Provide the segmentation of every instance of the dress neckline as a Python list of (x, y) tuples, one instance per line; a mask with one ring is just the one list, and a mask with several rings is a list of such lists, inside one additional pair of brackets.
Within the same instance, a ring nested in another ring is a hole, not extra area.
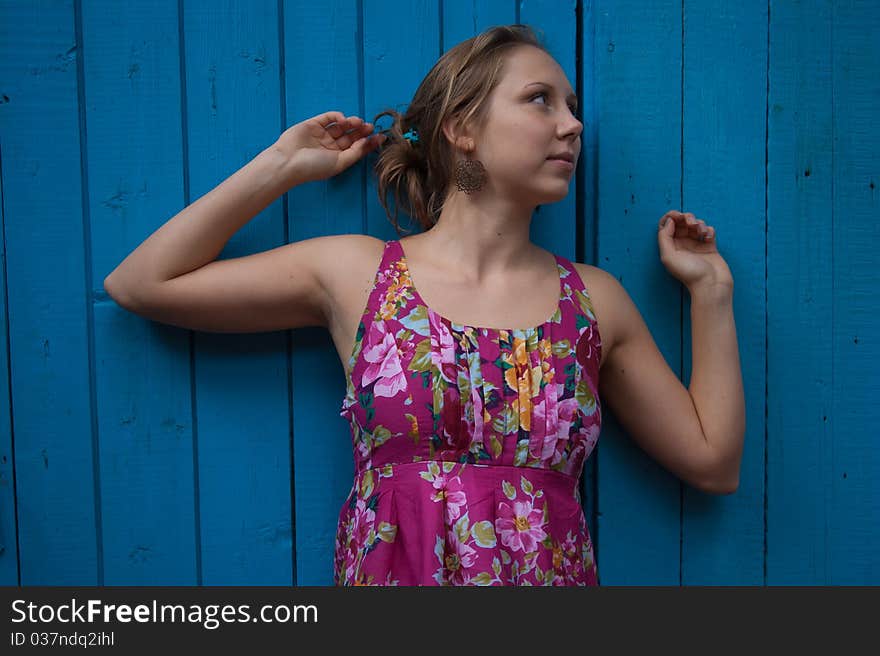
[(428, 312), (432, 313), (440, 320), (451, 327), (458, 327), (462, 329), (470, 328), (474, 331), (496, 334), (503, 331), (511, 333), (522, 333), (529, 334), (548, 324), (552, 323), (557, 314), (561, 313), (563, 299), (565, 295), (563, 277), (559, 267), (562, 266), (561, 257), (553, 253), (556, 264), (559, 288), (556, 301), (556, 306), (549, 316), (542, 323), (532, 326), (521, 328), (500, 328), (484, 326), (477, 326), (458, 322), (442, 315), (434, 310), (425, 300), (418, 291), (408, 266), (406, 255), (400, 240), (396, 239), (391, 242), (396, 245), (399, 260), (406, 272), (409, 287), (417, 303), (424, 306)]

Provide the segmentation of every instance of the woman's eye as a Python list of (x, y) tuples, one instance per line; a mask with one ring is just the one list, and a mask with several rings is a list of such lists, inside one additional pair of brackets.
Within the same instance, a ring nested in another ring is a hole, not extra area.
[[(546, 98), (549, 94), (546, 92), (541, 92), (532, 97), (532, 100), (542, 96)], [(572, 113), (572, 114), (577, 115), (577, 107), (573, 105), (569, 104), (568, 107)]]

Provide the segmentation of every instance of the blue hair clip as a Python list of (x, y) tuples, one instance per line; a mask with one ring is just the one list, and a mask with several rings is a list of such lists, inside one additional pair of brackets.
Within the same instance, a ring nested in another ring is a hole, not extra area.
[(419, 140), (418, 132), (413, 128), (412, 128), (402, 136), (411, 143), (418, 142)]

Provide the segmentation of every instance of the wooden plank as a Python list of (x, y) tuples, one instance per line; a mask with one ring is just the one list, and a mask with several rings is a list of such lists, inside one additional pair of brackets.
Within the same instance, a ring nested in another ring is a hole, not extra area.
[[(880, 360), (880, 325), (876, 318), (880, 306), (877, 246), (880, 235), (880, 131), (876, 125), (880, 103), (880, 8), (873, 2), (851, 0), (832, 4), (832, 111), (833, 157), (831, 224), (833, 294), (831, 430), (832, 451), (826, 465), (831, 488), (825, 488), (828, 519), (826, 537), (830, 564), (826, 583), (833, 585), (877, 585), (880, 581), (880, 560), (877, 546), (880, 541), (880, 452), (877, 447), (876, 428), (880, 421), (880, 377), (876, 371)], [(828, 235), (826, 214), (817, 228), (826, 239)]]
[[(202, 575), (204, 585), (284, 585), (293, 583), (289, 398), (288, 331), (253, 334), (225, 334), (198, 332), (194, 335), (196, 413), (199, 430), (198, 469)], [(210, 191), (276, 140), (281, 132), (281, 78), (279, 4), (274, 0), (246, 3), (197, 0), (183, 4), (183, 32), (185, 46), (189, 203)], [(231, 237), (218, 259), (243, 256), (281, 246), (287, 240), (282, 199), (278, 199)]]
[[(537, 36), (562, 69), (572, 88), (577, 92), (576, 41), (577, 34), (576, 1), (543, 0), (535, 2), (523, 3), (520, 8), (520, 21), (533, 27)], [(569, 185), (569, 193), (557, 202), (539, 205), (532, 217), (530, 235), (533, 242), (550, 251), (572, 260), (577, 259), (576, 247), (577, 239), (576, 189), (578, 182), (576, 175), (572, 175)]]
[[(326, 328), (310, 327), (293, 331), (293, 429), (295, 525), (294, 529), (296, 585), (331, 585), (333, 581), (333, 558), (338, 517), (353, 480), (352, 444), (347, 425), (338, 414), (345, 392), (344, 369)], [(285, 3), (283, 13), (284, 34), (286, 126), (290, 126), (329, 110), (372, 120), (364, 111), (361, 67), (363, 28), (356, 1), (337, 0), (325, 4)], [(288, 192), (288, 214), (290, 241), (296, 241), (331, 234), (363, 233), (364, 180), (368, 164), (363, 160), (337, 176), (297, 187)], [(373, 9), (364, 7), (364, 16)]]
[[(665, 271), (659, 259), (656, 230), (660, 216), (669, 209), (681, 207), (681, 3), (677, 0), (653, 3), (629, 1), (595, 3), (596, 28), (595, 53), (597, 143), (599, 148), (598, 266), (616, 276), (640, 310), (662, 354), (676, 374), (681, 372), (681, 285)], [(680, 582), (680, 482), (641, 451), (624, 432), (610, 408), (604, 406), (602, 435), (597, 448), (598, 468), (598, 528), (600, 560), (599, 578), (602, 585), (668, 585)]]
[[(391, 0), (373, 0), (365, 3), (363, 32), (364, 36), (363, 70), (364, 82), (364, 105), (370, 120), (386, 109), (394, 109), (401, 113), (405, 113), (419, 85), (436, 62), (441, 50), (438, 0), (421, 0), (400, 6)], [(371, 175), (367, 178), (366, 195), (371, 201), (366, 205), (366, 232), (382, 239), (395, 239), (399, 238), (380, 204), (371, 200), (377, 199), (375, 177)], [(398, 221), (404, 235), (421, 231), (418, 223), (399, 210)], [(380, 120), (381, 128), (391, 126), (391, 117), (383, 116)], [(389, 25), (408, 26), (401, 29), (388, 29)]]
[[(767, 89), (767, 4), (754, 0), (720, 7), (712, 3), (685, 3), (684, 17), (683, 162), (683, 207), (716, 228), (717, 246), (734, 277), (734, 311), (745, 395), (747, 422), (739, 488), (733, 496), (712, 496), (689, 486), (684, 487), (682, 526), (682, 584), (687, 585), (761, 585), (764, 573), (764, 453), (765, 367), (763, 355), (765, 343), (765, 162)], [(690, 295), (685, 291), (683, 334), (684, 380), (689, 384), (692, 370), (691, 313)]]
[(504, 25), (516, 23), (519, 18), (519, 3), (508, 0), (476, 0), (472, 2), (444, 2), (439, 6), (442, 13), (442, 31), (441, 54), (461, 42), (477, 35), (490, 27), (497, 25)]
[[(3, 401), (0, 405), (0, 585), (9, 586), (19, 585), (18, 566), (18, 547), (15, 501), (12, 414), (10, 389), (11, 371), (7, 348), (1, 348), (0, 353), (0, 397)], [(7, 297), (5, 292), (0, 299), (0, 309), (2, 316), (0, 323), (0, 344), (8, 345), (8, 325), (9, 321)], [(3, 207), (3, 171), (0, 163), (0, 234), (6, 235)], [(0, 268), (0, 289), (7, 290), (5, 266)], [(5, 239), (0, 239), (0, 260), (6, 261)], [(0, 26), (0, 38), (6, 43), (6, 32)], [(8, 103), (8, 96), (2, 95), (0, 99), (0, 104)], [(7, 79), (5, 70), (0, 68), (0, 76)], [(0, 135), (5, 134), (1, 123), (0, 124)], [(6, 52), (0, 51), (5, 60)], [(0, 12), (0, 18), (5, 17)]]
[[(95, 305), (96, 390), (100, 411), (99, 421), (104, 570), (105, 585), (199, 584), (194, 466), (194, 435), (189, 332), (150, 321), (123, 310), (110, 300)], [(95, 286), (101, 290), (104, 277), (155, 230), (184, 206), (178, 5), (174, 0), (145, 4), (137, 2), (83, 2), (84, 96), (87, 127), (88, 203), (92, 228)]]
[[(97, 585), (100, 581), (100, 555), (97, 544), (94, 453), (92, 439), (93, 408), (89, 376), (91, 315), (85, 299), (91, 279), (83, 242), (89, 228), (83, 224), (77, 67), (81, 51), (77, 46), (74, 3), (16, 1), (0, 4), (0, 77), (2, 81), (1, 136), (10, 379), (14, 437), (20, 580), (10, 582), (25, 585)], [(7, 547), (2, 556), (4, 578), (14, 577), (16, 552), (12, 508), (3, 505), (3, 529)], [(8, 433), (3, 440), (6, 449), (11, 438)]]
[(768, 120), (767, 323), (767, 527), (766, 582), (771, 585), (821, 585), (831, 582), (827, 533), (830, 518), (826, 498), (831, 486), (832, 437), (833, 313), (832, 238), (832, 90), (831, 8), (826, 2), (795, 4), (777, 1), (770, 6), (770, 90)]

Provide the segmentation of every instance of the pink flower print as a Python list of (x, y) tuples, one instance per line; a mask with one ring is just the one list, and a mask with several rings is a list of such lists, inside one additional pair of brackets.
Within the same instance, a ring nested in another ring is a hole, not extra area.
[(432, 485), (435, 491), (431, 496), (432, 501), (441, 502), (445, 500), (446, 506), (446, 521), (451, 523), (459, 518), (461, 507), (467, 503), (466, 496), (459, 476), (450, 476), (445, 473), (439, 473), (433, 480)]
[(598, 441), (600, 433), (600, 426), (595, 423), (590, 423), (590, 425), (579, 428), (579, 437), (585, 442), (585, 452), (587, 455), (591, 453)]
[(452, 383), (456, 382), (458, 372), (455, 357), (455, 342), (450, 331), (441, 318), (432, 309), (427, 309), (428, 316), (431, 329), (431, 352), (432, 364), (441, 374), (446, 381)]
[(501, 534), (501, 543), (515, 551), (522, 550), (527, 553), (535, 551), (538, 542), (546, 538), (546, 533), (541, 527), (543, 523), (543, 514), (541, 510), (534, 508), (531, 501), (515, 501), (512, 507), (506, 502), (499, 503), (498, 516), (495, 521), (496, 532)]
[(558, 439), (556, 433), (546, 429), (547, 423), (546, 415), (548, 407), (546, 395), (538, 404), (533, 406), (532, 415), (530, 447), (530, 452), (532, 456), (538, 458), (542, 461), (546, 459), (553, 454), (557, 444)]
[[(567, 440), (571, 425), (575, 421), (579, 406), (576, 397), (569, 397), (569, 398), (558, 400), (556, 406), (558, 421), (557, 429), (556, 433), (559, 440)], [(560, 383), (558, 386), (558, 392), (559, 398), (564, 393), (564, 384)]]
[(410, 338), (397, 345), (399, 362), (402, 363), (411, 361), (415, 351), (416, 345), (416, 339)]
[(363, 545), (367, 544), (369, 533), (373, 530), (375, 521), (375, 512), (367, 506), (367, 502), (363, 498), (358, 498), (352, 519), (351, 539), (353, 545)]
[(381, 331), (374, 322), (370, 328), (367, 346), (364, 351), (364, 358), (369, 364), (363, 372), (361, 385), (365, 386), (372, 382), (377, 381), (374, 387), (374, 396), (394, 397), (398, 392), (406, 389), (406, 377), (401, 365), (395, 339), (391, 334)]
[(448, 572), (449, 583), (460, 585), (467, 582), (469, 577), (465, 578), (465, 571), (469, 568), (473, 566), (477, 559), (477, 553), (475, 549), (465, 543), (459, 541), (457, 533), (454, 529), (447, 532), (446, 550), (444, 560), (444, 565)]

